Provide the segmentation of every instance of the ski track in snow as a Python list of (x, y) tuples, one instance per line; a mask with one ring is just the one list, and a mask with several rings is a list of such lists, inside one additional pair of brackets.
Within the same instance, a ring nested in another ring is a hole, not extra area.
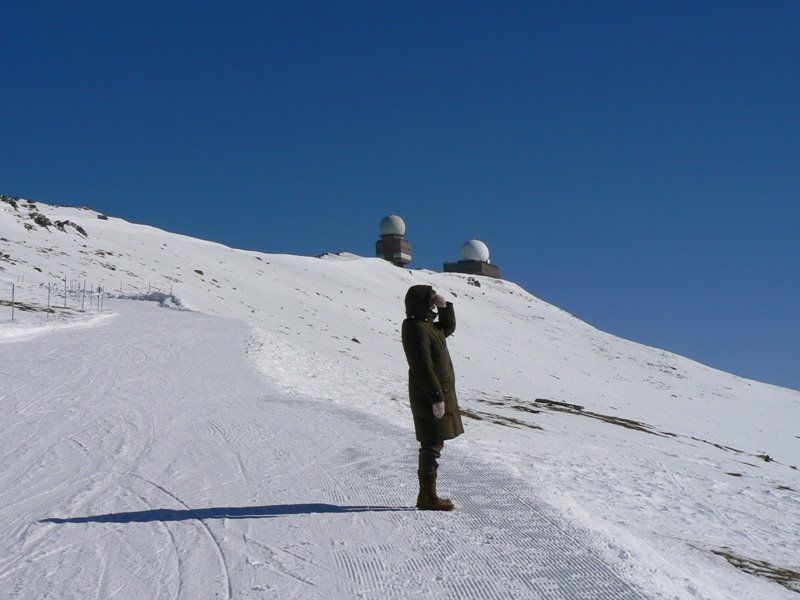
[(453, 513), (416, 512), (416, 444), (405, 429), (355, 410), (290, 395), (273, 387), (244, 357), (249, 331), (243, 323), (130, 302), (116, 302), (120, 317), (92, 330), (61, 331), (0, 347), (4, 385), (0, 439), (5, 461), (0, 480), (0, 587), (4, 599), (41, 598), (461, 598), (487, 600), (518, 598), (624, 600), (644, 597), (600, 551), (595, 536), (563, 520), (525, 481), (470, 455), (468, 436), (446, 444), (438, 487), (458, 505)]

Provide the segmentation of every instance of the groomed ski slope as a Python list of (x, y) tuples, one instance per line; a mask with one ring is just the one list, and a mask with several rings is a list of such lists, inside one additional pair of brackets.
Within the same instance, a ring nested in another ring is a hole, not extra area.
[(603, 557), (595, 537), (561, 518), (523, 479), (470, 454), (467, 444), (449, 443), (440, 487), (448, 488), (460, 510), (447, 514), (415, 511), (415, 446), (408, 429), (332, 403), (322, 403), (277, 391), (245, 355), (253, 333), (244, 323), (194, 313), (165, 310), (149, 302), (112, 301), (115, 316), (88, 329), (50, 330), (37, 337), (3, 346), (3, 420), (0, 435), (4, 467), (0, 481), (0, 589), (7, 600), (38, 598), (463, 598), (622, 599), (647, 598), (626, 576), (621, 566)]

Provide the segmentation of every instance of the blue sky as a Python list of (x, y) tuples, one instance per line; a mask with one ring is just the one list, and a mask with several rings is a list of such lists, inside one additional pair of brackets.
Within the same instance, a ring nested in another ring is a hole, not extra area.
[(604, 330), (752, 378), (800, 389), (800, 236), (800, 2), (236, 2), (31, 2), (0, 7), (4, 41), (0, 61), (0, 192), (53, 203), (85, 205), (113, 215), (242, 248), (309, 255), (344, 250), (371, 256), (381, 217), (393, 211), (406, 219), (416, 267), (439, 269), (471, 237), (485, 241), (506, 278)]

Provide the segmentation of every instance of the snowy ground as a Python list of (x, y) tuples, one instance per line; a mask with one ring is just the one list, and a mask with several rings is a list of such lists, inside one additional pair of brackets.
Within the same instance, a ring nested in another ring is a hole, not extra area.
[(420, 513), (412, 508), (415, 495), (414, 447), (407, 431), (363, 413), (277, 392), (244, 357), (249, 331), (243, 324), (192, 313), (178, 313), (129, 302), (116, 302), (120, 316), (92, 332), (70, 330), (14, 345), (14, 352), (4, 354), (4, 376), (10, 377), (3, 402), (8, 414), (2, 434), (6, 465), (0, 485), (0, 515), (4, 530), (0, 578), (6, 598), (246, 598), (250, 597), (479, 598), (645, 598), (625, 577), (620, 565), (605, 561), (592, 535), (565, 521), (521, 479), (478, 459), (454, 443), (445, 484), (461, 509), (451, 514)]
[[(800, 393), (738, 378), (671, 354), (610, 337), (507, 282), (395, 268), (382, 261), (346, 255), (312, 258), (243, 252), (76, 209), (0, 201), (0, 283), (16, 289), (15, 320), (10, 320), (10, 295), (0, 294), (0, 446), (4, 455), (0, 483), (0, 597), (76, 597), (367, 597), (564, 598), (796, 598), (800, 587), (800, 430)], [(406, 398), (406, 375), (399, 338), (403, 293), (413, 283), (430, 283), (455, 302), (459, 327), (451, 343), (467, 434), (448, 445), (442, 462), (441, 483), (460, 508), (450, 515), (409, 512), (415, 496), (414, 445)], [(62, 225), (44, 227), (37, 211)], [(62, 297), (65, 274), (72, 292)]]

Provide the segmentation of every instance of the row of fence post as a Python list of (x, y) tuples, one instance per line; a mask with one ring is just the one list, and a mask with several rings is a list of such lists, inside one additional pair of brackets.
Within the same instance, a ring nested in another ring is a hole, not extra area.
[[(86, 283), (84, 280), (82, 288), (79, 286), (71, 290), (68, 287), (68, 280), (66, 276), (64, 278), (64, 309), (68, 309), (68, 298), (70, 294), (74, 294), (76, 301), (80, 293), (81, 305), (81, 311), (85, 311), (85, 304), (87, 293)], [(16, 303), (16, 283), (11, 282), (11, 320), (15, 321)], [(101, 310), (104, 308), (105, 292), (102, 286), (97, 288), (97, 310)], [(47, 307), (46, 312), (49, 317), (51, 311), (52, 289), (52, 283), (47, 283)], [(90, 305), (91, 305), (94, 292), (89, 292)]]
[[(77, 300), (80, 294), (81, 311), (85, 311), (85, 307), (87, 292), (86, 280), (83, 280), (83, 285), (76, 281), (70, 282), (65, 274), (60, 283), (63, 281), (63, 308), (68, 309), (68, 299), (71, 294)], [(52, 302), (57, 301), (58, 295), (57, 287), (48, 282), (47, 287), (47, 310), (48, 318), (51, 311)], [(97, 288), (97, 306), (98, 310), (104, 309), (105, 289), (103, 286)], [(12, 283), (11, 298), (11, 321), (15, 320), (16, 290), (17, 285)], [(89, 298), (91, 307), (93, 301), (94, 293), (94, 288), (90, 286)], [(154, 290), (161, 291), (161, 288), (154, 288), (151, 282), (148, 282), (148, 294)], [(120, 281), (120, 294), (122, 294), (124, 282)], [(169, 289), (169, 293), (173, 294), (173, 287), (171, 283)], [(131, 286), (135, 290), (136, 286)]]

